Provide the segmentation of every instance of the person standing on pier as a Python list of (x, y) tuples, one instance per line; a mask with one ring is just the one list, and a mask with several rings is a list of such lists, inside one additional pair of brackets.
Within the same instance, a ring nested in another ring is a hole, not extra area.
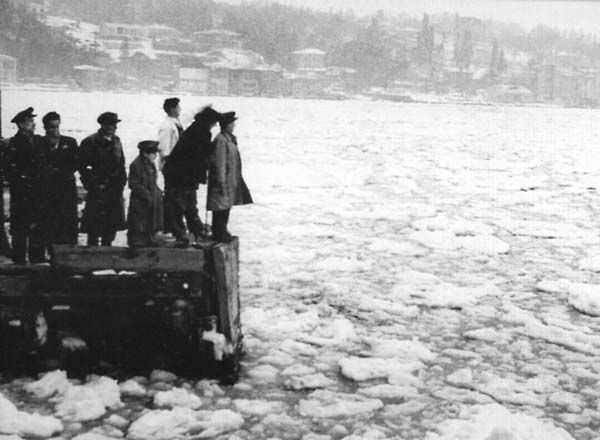
[(78, 169), (79, 153), (77, 142), (74, 138), (60, 135), (61, 116), (55, 112), (49, 112), (42, 119), (46, 135), (40, 138), (38, 150), (42, 158), (42, 170), (41, 174), (42, 200), (43, 205), (41, 221), (43, 225), (44, 241), (48, 251), (51, 244), (65, 244), (76, 245), (78, 237), (77, 193), (75, 173)]
[[(167, 224), (166, 229), (174, 234), (179, 245), (188, 245), (187, 232), (193, 233), (197, 241), (205, 236), (204, 226), (198, 215), (197, 200), (197, 191), (200, 184), (206, 184), (207, 164), (208, 157), (212, 148), (211, 141), (212, 137), (211, 128), (215, 126), (220, 116), (218, 112), (208, 105), (196, 115), (193, 122), (184, 132), (166, 161), (163, 170), (165, 185), (165, 216)], [(183, 221), (184, 217), (187, 225), (187, 231)]]
[(81, 144), (79, 170), (83, 186), (87, 190), (86, 202), (81, 223), (81, 232), (87, 233), (88, 239), (88, 246), (97, 246), (100, 240), (102, 246), (111, 246), (117, 231), (126, 230), (123, 191), (127, 179), (124, 155), (120, 139), (116, 135), (117, 125), (120, 121), (116, 113), (106, 112), (99, 116), (97, 120), (101, 127), (99, 131), (83, 140)]
[(35, 134), (35, 126), (33, 108), (29, 108), (18, 113), (12, 120), (18, 127), (18, 132), (9, 141), (4, 162), (4, 174), (9, 182), (10, 196), (10, 221), (12, 241), (12, 259), (15, 264), (23, 265), (27, 263), (27, 250), (29, 254), (29, 262), (35, 264), (44, 262), (42, 239), (39, 234), (41, 228), (36, 227), (37, 214), (40, 201), (39, 173), (40, 169), (39, 157), (36, 153), (37, 136)]
[(128, 226), (128, 244), (132, 247), (145, 247), (157, 244), (155, 234), (163, 229), (163, 205), (162, 192), (157, 184), (157, 171), (155, 163), (158, 151), (158, 142), (149, 140), (138, 143), (139, 155), (131, 164), (128, 180), (131, 191), (127, 220)]
[(209, 162), (207, 204), (207, 209), (212, 211), (212, 226), (213, 238), (217, 241), (227, 241), (232, 237), (227, 228), (231, 208), (235, 205), (244, 205), (253, 203), (252, 197), (243, 179), (241, 160), (236, 136), (233, 135), (237, 118), (234, 112), (223, 113), (219, 121), (221, 131), (215, 138), (213, 142), (213, 151)]
[(181, 111), (180, 102), (180, 98), (172, 97), (174, 98), (169, 98), (164, 101), (163, 108), (167, 115), (158, 132), (158, 149), (160, 158), (159, 159), (159, 170), (162, 170), (165, 163), (166, 159), (171, 153), (183, 131), (183, 127), (179, 119)]

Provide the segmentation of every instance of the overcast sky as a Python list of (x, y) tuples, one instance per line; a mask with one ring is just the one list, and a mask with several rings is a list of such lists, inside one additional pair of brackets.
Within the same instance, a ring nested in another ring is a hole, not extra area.
[[(277, 2), (287, 4), (328, 10), (331, 6), (335, 9), (343, 9), (352, 8), (357, 13), (369, 13), (382, 9), (397, 12), (404, 12), (414, 15), (421, 15), (426, 12), (457, 12), (461, 14), (482, 18), (491, 18), (501, 21), (518, 23), (528, 28), (532, 27), (539, 23), (542, 23), (563, 29), (573, 29), (600, 34), (600, 1), (556, 1), (534, 0), (268, 0), (273, 3)], [(235, 2), (240, 0), (229, 0)]]

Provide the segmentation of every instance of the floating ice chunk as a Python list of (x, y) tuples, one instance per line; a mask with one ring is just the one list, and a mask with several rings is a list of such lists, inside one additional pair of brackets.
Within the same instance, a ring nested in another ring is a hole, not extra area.
[(273, 338), (278, 340), (285, 339), (293, 335), (294, 337), (299, 334), (311, 332), (322, 323), (317, 310), (311, 310), (301, 313), (297, 313), (292, 310), (281, 307), (275, 307), (267, 310), (256, 308), (247, 308), (242, 311), (242, 322), (244, 322), (244, 327), (248, 332), (253, 333), (260, 337)]
[(439, 283), (432, 286), (425, 285), (418, 289), (409, 284), (397, 284), (392, 290), (392, 295), (396, 298), (403, 301), (408, 304), (414, 304), (431, 307), (460, 308), (473, 305), (481, 298), (491, 296), (502, 296), (503, 292), (498, 287), (491, 283), (486, 283), (480, 286), (474, 287), (462, 287), (447, 283)]
[(177, 376), (174, 374), (170, 372), (162, 370), (153, 370), (150, 376), (150, 381), (155, 382), (173, 382), (177, 380)]
[(370, 252), (377, 252), (402, 256), (407, 256), (417, 257), (426, 255), (430, 252), (418, 243), (411, 241), (397, 241), (386, 239), (380, 239), (374, 241), (369, 247)]
[(316, 373), (316, 369), (302, 364), (296, 364), (290, 366), (281, 372), (282, 375), (289, 376), (297, 376), (308, 375)]
[(482, 328), (468, 331), (464, 333), (464, 336), (469, 339), (475, 339), (493, 343), (505, 344), (509, 343), (512, 339), (512, 335), (508, 334), (509, 333), (499, 331), (495, 329), (487, 327), (489, 328)]
[(395, 358), (388, 359), (376, 358), (368, 358), (350, 357), (339, 360), (342, 375), (347, 378), (356, 381), (364, 381), (379, 378), (387, 378), (394, 374), (398, 374), (402, 372), (409, 373), (420, 370), (424, 365), (420, 362), (416, 361), (410, 362)]
[(111, 437), (97, 433), (93, 432), (90, 432), (86, 433), (80, 434), (72, 438), (71, 440), (115, 440), (119, 438), (117, 437)]
[(36, 413), (32, 414), (18, 410), (15, 405), (0, 393), (0, 434), (15, 435), (27, 437), (34, 437), (49, 438), (54, 434), (62, 431), (63, 427), (62, 423), (54, 417), (48, 416), (43, 416)]
[(517, 405), (526, 405), (542, 407), (546, 404), (546, 398), (538, 395), (522, 383), (517, 382), (508, 378), (503, 378), (491, 373), (484, 373), (481, 377), (484, 381), (483, 385), (479, 383), (475, 384), (475, 390), (493, 397), (495, 401), (509, 403)]
[(537, 289), (543, 292), (552, 293), (563, 293), (567, 291), (570, 283), (567, 279), (560, 279), (555, 281), (549, 280), (542, 280), (536, 284), (536, 289)]
[(302, 376), (295, 376), (290, 378), (286, 380), (284, 384), (286, 388), (294, 390), (300, 390), (313, 389), (326, 388), (335, 385), (335, 381), (327, 377), (321, 373), (314, 374)]
[(318, 351), (313, 347), (305, 343), (300, 342), (288, 339), (283, 341), (279, 347), (282, 350), (292, 355), (299, 355), (313, 357), (318, 355)]
[(466, 251), (488, 255), (503, 254), (508, 253), (510, 249), (510, 245), (504, 241), (493, 235), (479, 235), (471, 237), (472, 236), (460, 237), (458, 239), (459, 248), (463, 249)]
[(399, 417), (411, 415), (418, 413), (425, 409), (427, 407), (427, 403), (422, 401), (414, 400), (410, 400), (406, 402), (401, 404), (386, 405), (385, 409), (383, 410), (382, 417), (389, 419), (396, 419)]
[(248, 372), (249, 376), (257, 380), (264, 382), (272, 382), (276, 380), (279, 370), (270, 365), (261, 365), (254, 368)]
[(600, 317), (600, 285), (580, 283), (570, 283), (568, 287), (568, 302), (577, 310), (592, 316)]
[(571, 393), (563, 391), (559, 391), (551, 394), (548, 399), (548, 402), (555, 405), (566, 407), (568, 407), (570, 412), (579, 412), (584, 405), (583, 399), (578, 395)]
[(402, 399), (413, 398), (418, 395), (418, 389), (412, 386), (406, 386), (386, 384), (382, 384), (364, 388), (359, 388), (358, 392), (368, 397), (380, 399)]
[(331, 391), (319, 390), (311, 393), (306, 399), (300, 400), (298, 407), (298, 411), (303, 417), (324, 418), (348, 417), (355, 416), (368, 415), (382, 408), (384, 404), (378, 399), (371, 399), (359, 395), (353, 394), (336, 393)]
[(119, 386), (120, 393), (124, 396), (140, 397), (145, 396), (147, 392), (145, 388), (138, 382), (132, 379), (130, 379), (118, 385)]
[(580, 260), (579, 264), (579, 268), (583, 270), (588, 270), (596, 272), (600, 272), (600, 255), (592, 255)]
[(159, 392), (154, 396), (154, 405), (160, 407), (184, 407), (192, 409), (199, 409), (202, 405), (202, 401), (198, 396), (183, 388), (173, 388), (172, 390)]
[(469, 350), (453, 349), (449, 348), (442, 351), (442, 355), (454, 358), (463, 359), (478, 359), (482, 357), (481, 354)]
[(498, 404), (489, 404), (487, 405), (476, 405), (464, 411), (459, 419), (447, 420), (438, 425), (435, 432), (430, 432), (426, 435), (425, 440), (479, 440), (483, 439), (490, 440), (515, 440), (519, 439), (536, 440), (575, 440), (565, 429), (555, 427), (551, 422), (542, 421), (526, 414), (511, 413), (504, 407)]
[(57, 394), (62, 394), (71, 386), (67, 378), (66, 372), (61, 370), (57, 370), (44, 374), (39, 380), (25, 385), (25, 390), (36, 395), (37, 397), (45, 399)]
[(447, 377), (447, 382), (458, 387), (462, 387), (467, 388), (472, 386), (473, 382), (473, 374), (471, 368), (465, 368), (456, 371), (452, 374)]
[(458, 388), (451, 386), (453, 387), (446, 387), (432, 391), (432, 396), (439, 399), (443, 399), (452, 402), (459, 402), (467, 404), (477, 404), (494, 403), (493, 399), (489, 396), (472, 390), (462, 388)]
[(109, 269), (105, 269), (107, 270), (97, 270), (92, 272), (93, 275), (96, 276), (106, 276), (117, 275), (117, 273), (115, 270)]
[(426, 345), (415, 339), (411, 340), (400, 340), (382, 339), (368, 338), (364, 341), (368, 342), (371, 348), (368, 352), (364, 353), (367, 356), (379, 358), (402, 358), (408, 360), (432, 361), (435, 357), (434, 353), (430, 351)]
[(329, 257), (324, 260), (317, 262), (312, 266), (317, 270), (331, 272), (363, 272), (370, 271), (373, 263), (369, 260), (361, 260), (357, 258)]
[(236, 410), (242, 413), (254, 416), (265, 416), (269, 414), (283, 413), (287, 411), (287, 406), (284, 402), (278, 401), (269, 401), (258, 399), (253, 400), (243, 399), (237, 399), (233, 401), (233, 405)]
[(106, 408), (116, 408), (121, 405), (120, 394), (118, 385), (115, 380), (105, 377), (96, 377), (84, 385), (76, 386), (72, 386), (65, 392), (56, 408), (59, 415), (65, 419), (72, 421), (88, 421), (97, 419), (103, 416), (106, 412)]
[(194, 411), (188, 408), (174, 408), (170, 410), (156, 410), (145, 413), (130, 426), (127, 436), (131, 439), (138, 440), (168, 440), (182, 436), (194, 430), (194, 438), (209, 438), (241, 428), (244, 423), (243, 417), (239, 414), (229, 410), (207, 411)]

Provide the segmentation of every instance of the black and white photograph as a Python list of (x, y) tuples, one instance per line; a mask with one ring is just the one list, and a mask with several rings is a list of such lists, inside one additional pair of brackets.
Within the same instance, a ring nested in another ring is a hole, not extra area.
[(600, 440), (600, 1), (552, 0), (0, 0), (0, 379), (0, 440)]

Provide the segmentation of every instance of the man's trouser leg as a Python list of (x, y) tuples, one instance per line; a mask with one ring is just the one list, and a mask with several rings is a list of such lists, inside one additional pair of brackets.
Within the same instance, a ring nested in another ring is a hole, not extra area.
[(93, 233), (88, 233), (87, 236), (87, 246), (90, 247), (95, 247), (99, 245), (99, 237), (97, 234)]
[(180, 240), (185, 238), (187, 233), (183, 220), (184, 218), (184, 203), (183, 190), (174, 188), (169, 188), (165, 193), (165, 211), (166, 231), (172, 233), (176, 239)]
[(220, 211), (212, 211), (212, 223), (213, 239), (217, 241), (225, 241), (228, 221), (229, 217), (230, 210), (224, 210)]
[(197, 207), (197, 196), (195, 190), (187, 190), (184, 194), (184, 215), (186, 222), (188, 230), (194, 234), (197, 239), (202, 236), (204, 231), (204, 227), (199, 215)]
[(45, 237), (44, 225), (37, 223), (30, 230), (28, 237), (28, 246), (29, 260), (31, 264), (40, 263), (45, 261), (45, 252), (46, 248)]
[(12, 229), (12, 254), (11, 256), (14, 263), (21, 264), (26, 264), (27, 235), (24, 229), (20, 228), (17, 230)]

